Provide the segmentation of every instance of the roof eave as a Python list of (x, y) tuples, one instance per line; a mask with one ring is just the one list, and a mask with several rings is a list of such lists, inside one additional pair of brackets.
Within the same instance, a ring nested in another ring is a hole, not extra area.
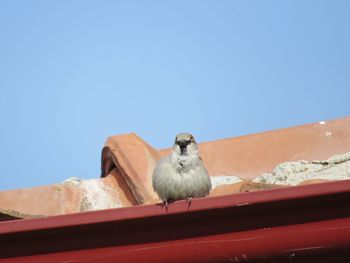
[(337, 256), (350, 256), (349, 248), (350, 240), (350, 204), (350, 180), (269, 190), (193, 200), (189, 207), (186, 201), (172, 203), (167, 210), (159, 205), (149, 205), (72, 214), (34, 219), (0, 222), (0, 259), (10, 259), (14, 262), (59, 262), (63, 260), (81, 261), (85, 258), (92, 262), (106, 262), (116, 260), (120, 262), (134, 262), (142, 258), (142, 262), (164, 262), (164, 258), (171, 258), (173, 262), (221, 262), (226, 257), (239, 260), (244, 259), (256, 260), (264, 258), (269, 259), (297, 257), (301, 260), (310, 256), (321, 256), (333, 254), (331, 262), (336, 262)]

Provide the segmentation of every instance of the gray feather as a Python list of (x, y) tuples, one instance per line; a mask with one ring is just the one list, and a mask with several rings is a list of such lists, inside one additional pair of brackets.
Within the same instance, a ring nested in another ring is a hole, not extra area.
[(198, 148), (191, 134), (180, 134), (181, 136), (177, 135), (183, 140), (189, 140), (189, 141), (185, 150), (180, 150), (178, 140), (176, 140), (171, 154), (163, 158), (158, 161), (154, 170), (152, 178), (152, 185), (154, 190), (162, 201), (177, 200), (195, 197), (203, 197), (209, 194), (211, 187), (211, 181), (207, 171), (203, 163), (198, 154)]

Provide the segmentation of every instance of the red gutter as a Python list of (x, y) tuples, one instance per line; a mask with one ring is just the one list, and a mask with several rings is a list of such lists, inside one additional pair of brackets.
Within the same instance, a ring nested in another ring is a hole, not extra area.
[(350, 180), (343, 181), (278, 189), (193, 200), (189, 208), (186, 200), (171, 204), (167, 212), (160, 205), (149, 205), (74, 214), (36, 219), (20, 220), (0, 222), (0, 262), (166, 262), (243, 262), (247, 261), (280, 262), (313, 262), (350, 262)]

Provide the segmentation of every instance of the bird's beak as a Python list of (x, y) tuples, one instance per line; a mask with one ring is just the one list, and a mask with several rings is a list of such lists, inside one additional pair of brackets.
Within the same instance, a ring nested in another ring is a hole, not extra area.
[(187, 148), (188, 142), (184, 140), (180, 140), (182, 141), (178, 141), (178, 144), (180, 148), (181, 154), (184, 154), (186, 152)]

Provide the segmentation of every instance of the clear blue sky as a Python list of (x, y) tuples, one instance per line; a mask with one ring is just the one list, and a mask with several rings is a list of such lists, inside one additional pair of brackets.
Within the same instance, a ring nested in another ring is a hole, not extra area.
[(28, 1), (0, 0), (0, 7), (0, 190), (35, 186), (63, 181), (66, 177), (98, 178), (100, 174), (100, 153), (106, 138), (111, 135), (135, 132), (156, 148), (170, 147), (177, 132), (184, 131), (192, 132), (200, 142), (242, 135), (346, 116), (350, 114), (350, 1), (143, 1)]

